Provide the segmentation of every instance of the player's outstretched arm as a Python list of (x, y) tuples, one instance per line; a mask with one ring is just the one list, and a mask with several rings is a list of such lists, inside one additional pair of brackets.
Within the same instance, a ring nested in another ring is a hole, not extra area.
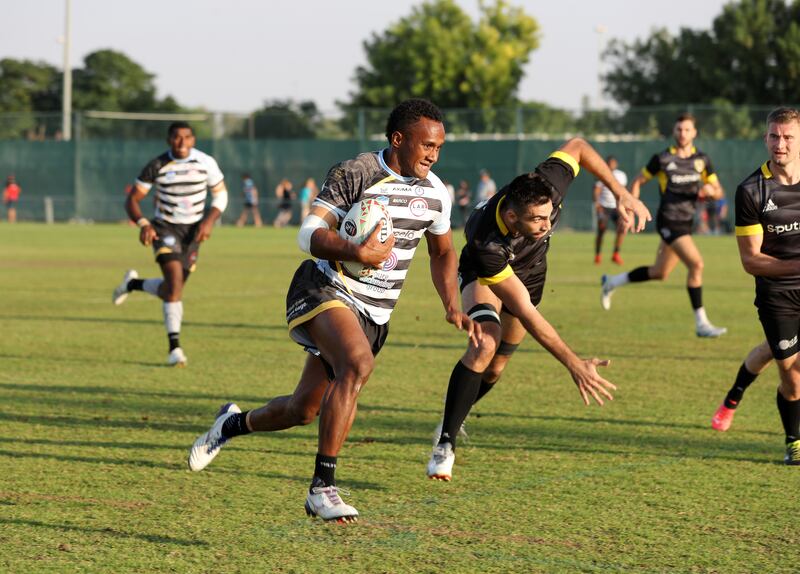
[(472, 321), (461, 309), (458, 285), (457, 257), (452, 238), (452, 230), (448, 230), (447, 234), (437, 235), (426, 231), (426, 237), (430, 262), (430, 269), (432, 281), (442, 302), (446, 312), (446, 322), (453, 324), (458, 330), (466, 330), (471, 344), (477, 347), (482, 337), (480, 324)]
[(148, 190), (136, 185), (131, 193), (126, 196), (125, 207), (128, 217), (140, 227), (140, 241), (143, 245), (148, 246), (152, 244), (153, 240), (158, 239), (157, 233), (148, 220), (143, 215), (141, 210), (140, 201), (147, 195)]
[(584, 359), (577, 356), (561, 338), (557, 332), (539, 312), (531, 302), (529, 292), (515, 274), (496, 284), (490, 285), (491, 290), (500, 298), (503, 303), (521, 322), (527, 331), (549, 352), (567, 368), (574, 381), (585, 404), (589, 406), (591, 398), (602, 406), (605, 399), (614, 400), (610, 390), (616, 390), (616, 386), (599, 375), (596, 367), (609, 365), (610, 361), (596, 358)]
[(633, 197), (616, 179), (605, 161), (590, 144), (581, 138), (574, 138), (567, 141), (560, 149), (574, 158), (580, 166), (584, 168), (604, 183), (617, 198), (617, 209), (623, 221), (624, 229), (637, 232), (644, 230), (646, 222), (652, 220), (651, 214), (644, 204), (637, 198)]

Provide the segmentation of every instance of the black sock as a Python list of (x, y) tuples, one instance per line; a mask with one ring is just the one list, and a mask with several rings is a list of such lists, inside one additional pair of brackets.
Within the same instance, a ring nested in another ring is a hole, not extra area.
[(224, 438), (229, 439), (237, 436), (249, 434), (252, 432), (247, 428), (246, 421), (247, 411), (239, 413), (235, 413), (226, 419), (222, 426), (221, 433)]
[(787, 444), (800, 439), (800, 400), (790, 401), (784, 398), (778, 390), (777, 397), (777, 405), (781, 418), (785, 432)]
[(441, 444), (449, 442), (455, 451), (457, 432), (468, 414), (478, 394), (481, 383), (482, 375), (467, 368), (460, 360), (453, 369), (450, 379), (446, 398), (442, 432), (439, 442)]
[(312, 481), (312, 487), (323, 486), (335, 486), (335, 473), (337, 462), (337, 457), (333, 457), (319, 454), (316, 454), (314, 478)]
[(615, 254), (619, 252), (620, 251), (620, 247), (615, 246), (613, 251)]
[(137, 290), (142, 291), (143, 287), (144, 279), (130, 279), (127, 284), (127, 290), (132, 291)]
[(495, 383), (489, 383), (482, 379), (480, 385), (478, 393), (473, 404), (477, 403), (480, 399), (493, 389)]
[(725, 399), (724, 404), (728, 409), (735, 409), (743, 398), (743, 394), (753, 381), (757, 378), (758, 374), (753, 374), (748, 371), (744, 362), (738, 371), (735, 382), (729, 391)]
[(698, 287), (687, 287), (691, 303), (693, 309), (698, 309), (703, 306), (702, 299), (702, 286)]
[(648, 267), (644, 266), (636, 268), (628, 273), (628, 278), (629, 282), (633, 283), (638, 282), (642, 282), (650, 280)]
[(176, 348), (180, 346), (179, 338), (180, 334), (178, 333), (168, 333), (169, 344), (169, 348), (170, 352)]

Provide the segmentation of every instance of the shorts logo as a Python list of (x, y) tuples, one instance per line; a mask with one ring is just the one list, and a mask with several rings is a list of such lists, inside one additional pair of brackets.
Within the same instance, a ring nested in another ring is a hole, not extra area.
[(424, 198), (416, 198), (409, 202), (409, 207), (410, 211), (413, 216), (418, 218), (422, 217), (426, 214), (428, 209), (428, 205)]
[(169, 246), (167, 247), (172, 247), (176, 245), (177, 241), (175, 237), (171, 235), (164, 237), (163, 240), (164, 245)]
[(798, 340), (798, 336), (796, 335), (790, 340), (780, 340), (778, 344), (779, 350), (785, 351), (797, 345)]
[(671, 235), (671, 231), (667, 228), (663, 228), (662, 227), (661, 232), (662, 237), (667, 238), (669, 238)]
[(344, 230), (347, 235), (352, 237), (356, 235), (357, 227), (356, 229), (356, 224), (351, 220), (347, 220), (344, 225)]
[(384, 271), (389, 271), (393, 269), (397, 266), (398, 260), (397, 256), (393, 250), (388, 259), (384, 263), (382, 269)]

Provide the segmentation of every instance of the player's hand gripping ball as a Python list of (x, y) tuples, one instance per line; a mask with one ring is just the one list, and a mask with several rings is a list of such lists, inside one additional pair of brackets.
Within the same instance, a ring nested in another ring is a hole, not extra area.
[[(340, 237), (353, 243), (360, 244), (364, 242), (374, 230), (377, 224), (382, 226), (378, 236), (381, 243), (385, 243), (393, 235), (393, 227), (392, 220), (384, 204), (374, 199), (365, 199), (353, 204), (341, 223), (339, 230)], [(348, 272), (356, 277), (365, 277), (371, 275), (376, 269), (357, 262), (341, 262)]]

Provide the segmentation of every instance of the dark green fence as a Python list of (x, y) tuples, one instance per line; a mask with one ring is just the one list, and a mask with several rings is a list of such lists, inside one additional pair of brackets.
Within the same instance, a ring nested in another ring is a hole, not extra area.
[[(113, 221), (126, 219), (123, 208), (125, 187), (133, 182), (144, 164), (165, 149), (163, 140), (98, 140), (65, 142), (10, 140), (0, 142), (0, 178), (14, 172), (23, 191), (17, 208), (20, 220), (45, 220), (45, 197), (51, 198), (56, 221), (71, 220)], [(333, 163), (382, 146), (380, 141), (368, 142), (348, 140), (210, 140), (198, 142), (198, 148), (213, 155), (225, 174), (231, 196), (230, 206), (224, 221), (231, 222), (241, 210), (240, 178), (243, 172), (250, 172), (261, 192), (263, 217), (270, 221), (275, 212), (274, 188), (283, 177), (290, 178), (298, 192), (307, 177), (314, 177), (319, 185)], [(435, 173), (457, 186), (459, 181), (466, 180), (474, 191), (480, 169), (489, 170), (499, 187), (520, 173), (531, 170), (562, 142), (556, 141), (507, 140), (503, 141), (456, 141), (445, 144)], [(732, 200), (736, 185), (767, 158), (763, 142), (747, 140), (700, 140), (697, 145), (710, 155), (728, 196)], [(614, 154), (631, 179), (645, 165), (651, 155), (670, 144), (664, 140), (641, 142), (598, 142), (594, 144), (602, 155)], [(594, 182), (590, 174), (582, 173), (571, 190), (561, 224), (576, 229), (591, 229), (591, 189)], [(656, 183), (650, 183), (643, 190), (643, 199), (653, 210), (659, 202)]]

